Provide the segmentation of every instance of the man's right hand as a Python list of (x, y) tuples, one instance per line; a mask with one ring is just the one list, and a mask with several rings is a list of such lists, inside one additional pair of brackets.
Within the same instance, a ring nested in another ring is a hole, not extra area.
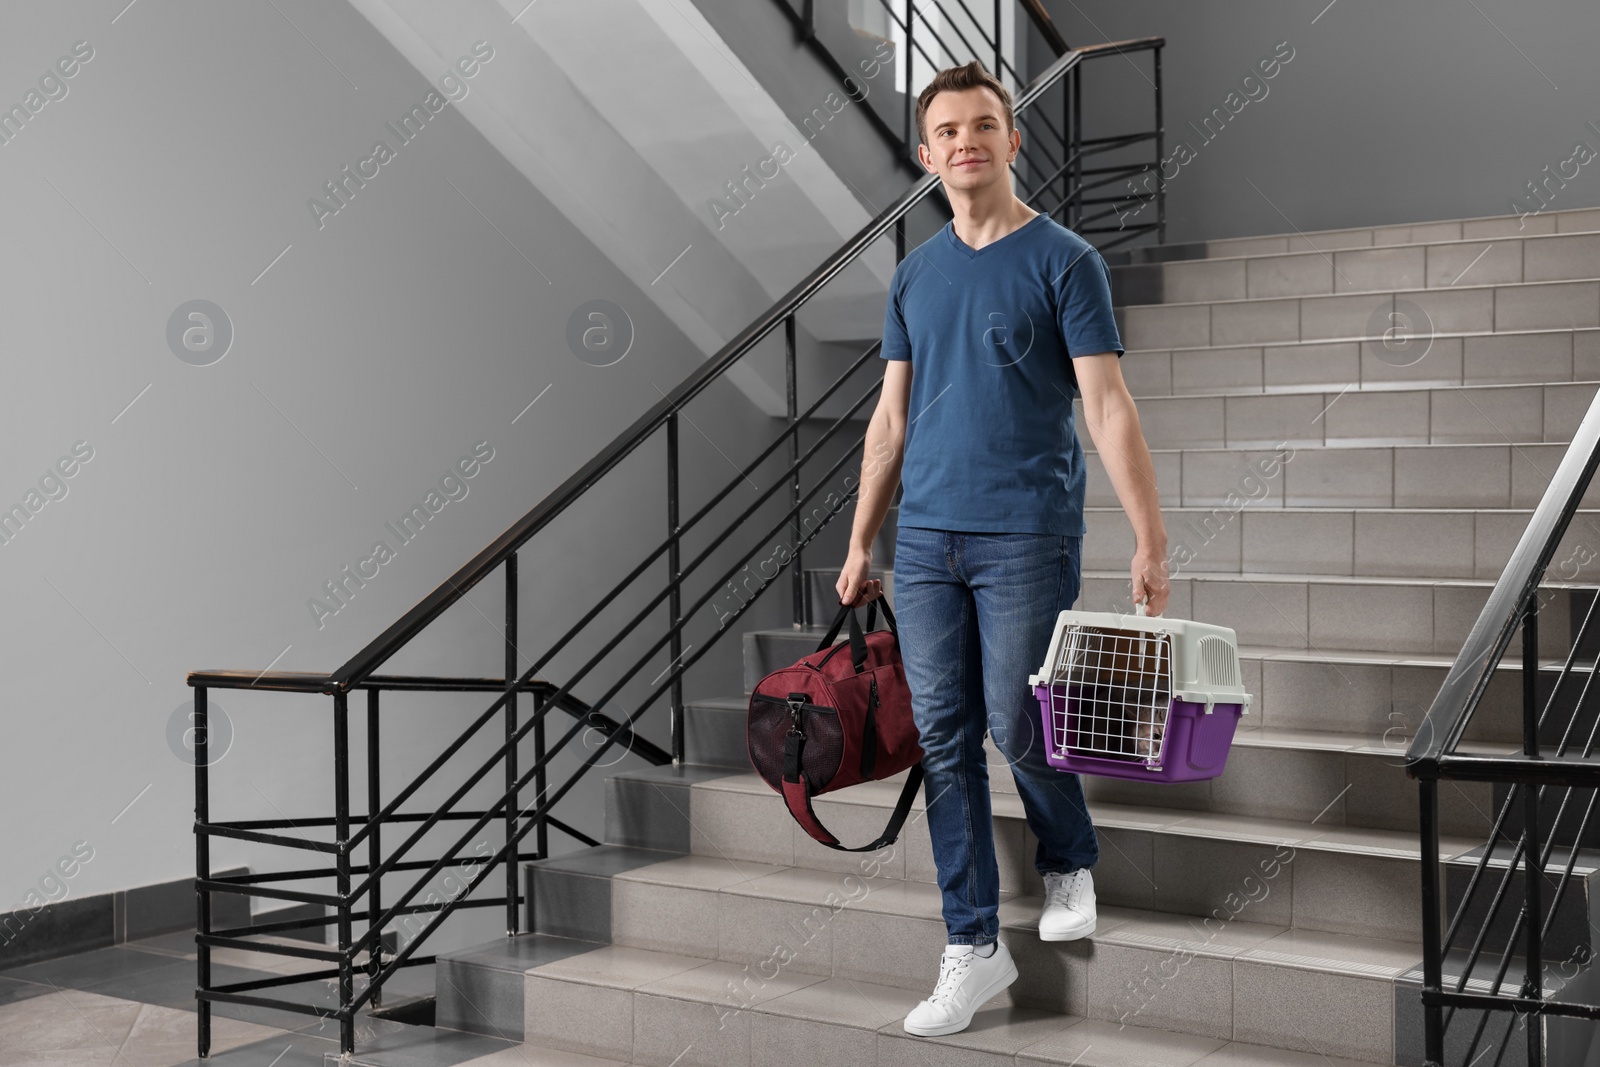
[(869, 550), (853, 547), (849, 552), (836, 587), (842, 605), (860, 606), (883, 595), (881, 580), (870, 578), (871, 564), (871, 554)]

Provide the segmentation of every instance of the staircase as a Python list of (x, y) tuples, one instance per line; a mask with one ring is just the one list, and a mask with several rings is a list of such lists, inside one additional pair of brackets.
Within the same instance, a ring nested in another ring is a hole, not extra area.
[[(528, 934), (437, 958), (437, 1024), (631, 1064), (818, 1063), (1164, 1065), (1423, 1063), (1417, 784), (1405, 775), (1403, 754), (1600, 382), (1600, 209), (1416, 225), (1240, 239), (1173, 251), (1181, 259), (1116, 267), (1118, 289), (1149, 301), (1120, 307), (1124, 371), (1152, 449), (1174, 562), (1170, 614), (1234, 627), (1252, 704), (1220, 779), (1171, 787), (1083, 778), (1100, 839), (1098, 932), (1082, 942), (1041, 943), (1032, 931), (1041, 901), (1031, 838), (1007, 768), (991, 753), (1003, 934), (1022, 976), (960, 1035), (915, 1040), (899, 1021), (931, 988), (944, 935), (930, 843), (916, 811), (897, 845), (867, 856), (822, 849), (798, 829), (743, 756), (744, 695), (760, 676), (814, 649), (821, 629), (746, 632), (742, 681), (687, 705), (683, 763), (609, 777), (603, 846), (527, 865)], [(1543, 673), (1556, 670), (1594, 590), (1600, 490), (1591, 490), (1551, 563), (1538, 634)], [(1079, 418), (1090, 467), (1081, 608), (1127, 610), (1132, 536)], [(1503, 785), (1445, 782), (1439, 794), (1443, 893), (1452, 905), (1486, 839)], [(1596, 1003), (1596, 973), (1587, 965), (1596, 864), (1580, 865), (1547, 960), (1583, 958), (1547, 971), (1549, 987)], [(1475, 752), (1516, 752), (1521, 738), (1521, 673), (1508, 658), (1466, 736)], [(875, 836), (900, 786), (894, 778), (819, 799), (818, 815), (847, 842)], [(1587, 1022), (1546, 1020), (1545, 1063), (1600, 1064)], [(835, 569), (805, 575), (820, 617), (834, 602)], [(1526, 1063), (1526, 1049), (1513, 1040), (1498, 1063)], [(1461, 1011), (1446, 1050), (1476, 1016)]]

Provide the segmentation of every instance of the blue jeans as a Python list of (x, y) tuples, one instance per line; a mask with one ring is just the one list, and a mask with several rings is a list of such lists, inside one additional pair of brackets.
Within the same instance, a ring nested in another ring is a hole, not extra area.
[(1081, 537), (1027, 533), (972, 533), (899, 527), (893, 563), (893, 599), (903, 659), (924, 758), (927, 819), (950, 944), (984, 945), (998, 938), (999, 885), (983, 737), (986, 729), (1014, 776), (1030, 829), (1039, 841), (1034, 864), (1041, 874), (1093, 867), (1100, 853), (1078, 775), (1055, 770), (1046, 763), (1040, 708), (1026, 680), (1042, 667), (1058, 613), (1075, 603), (1080, 589)]

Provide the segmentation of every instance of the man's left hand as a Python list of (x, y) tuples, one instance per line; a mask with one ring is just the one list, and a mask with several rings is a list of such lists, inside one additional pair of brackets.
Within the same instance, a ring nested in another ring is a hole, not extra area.
[(1146, 615), (1162, 615), (1167, 607), (1170, 591), (1168, 561), (1164, 556), (1141, 550), (1134, 555), (1131, 566), (1131, 579), (1133, 599), (1136, 604), (1143, 602), (1146, 606)]

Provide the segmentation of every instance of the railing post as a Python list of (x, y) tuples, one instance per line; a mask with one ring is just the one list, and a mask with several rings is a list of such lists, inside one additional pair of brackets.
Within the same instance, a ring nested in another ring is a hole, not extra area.
[(814, 0), (803, 0), (802, 13), (803, 27), (801, 41), (810, 41), (815, 35), (815, 25)]
[[(379, 814), (381, 810), (379, 690), (375, 687), (367, 690), (367, 807), (370, 826), (368, 833), (368, 865), (371, 882), (368, 894), (368, 922), (369, 930), (375, 927), (382, 912), (381, 901), (381, 877), (375, 873), (381, 865), (381, 822)], [(382, 969), (383, 940), (381, 931), (374, 935), (369, 949), (370, 979), (375, 983)], [(381, 987), (373, 993), (373, 1007), (380, 1007), (382, 1003)]]
[[(1530, 782), (1523, 785), (1525, 851), (1525, 910), (1527, 917), (1525, 977), (1521, 996), (1542, 1001), (1542, 937), (1543, 921), (1542, 896), (1542, 847), (1539, 834), (1538, 805), (1542, 790)], [(1522, 619), (1523, 743), (1524, 755), (1532, 760), (1540, 758), (1537, 715), (1538, 699), (1538, 622), (1539, 596), (1537, 586), (1529, 597)], [(1543, 1017), (1531, 1012), (1524, 1017), (1527, 1030), (1527, 1060), (1529, 1067), (1540, 1067), (1543, 1062), (1541, 1037)]]
[(1002, 20), (1002, 6), (1003, 0), (995, 0), (993, 28), (994, 38), (994, 53), (995, 64), (993, 72), (996, 79), (1003, 79), (1003, 62), (1001, 24)]
[[(1437, 809), (1437, 779), (1429, 777), (1419, 779), (1419, 819), (1421, 842), (1421, 883), (1423, 899), (1423, 994), (1442, 992), (1442, 950), (1440, 929), (1439, 870), (1439, 851)], [(1441, 1005), (1425, 1003), (1423, 1007), (1425, 1032), (1425, 1063), (1431, 1067), (1440, 1067), (1443, 1063), (1443, 1019)]]
[(1081, 62), (1071, 70), (1071, 99), (1072, 107), (1071, 138), (1072, 180), (1070, 190), (1072, 228), (1075, 232), (1081, 226), (1082, 210), (1082, 160), (1081, 156), (1082, 126), (1082, 88), (1081, 84), (1082, 66)]
[[(505, 678), (507, 692), (503, 718), (507, 748), (505, 766), (505, 803), (504, 826), (507, 842), (512, 841), (518, 828), (520, 809), (517, 785), (519, 774), (515, 739), (518, 726), (518, 713), (516, 683), (519, 671), (517, 647), (518, 607), (518, 570), (517, 553), (512, 553), (505, 561)], [(517, 903), (518, 893), (517, 847), (508, 848), (505, 859), (506, 915), (506, 932), (508, 937), (515, 936), (519, 928)]]
[(914, 108), (915, 94), (913, 85), (914, 47), (913, 49), (915, 8), (912, 0), (905, 0), (905, 42), (903, 60), (904, 71), (903, 106), (905, 134), (905, 144), (908, 151), (914, 155), (917, 143), (914, 122)]
[(336, 875), (338, 904), (339, 994), (340, 1047), (343, 1053), (354, 1052), (354, 972), (350, 857), (349, 804), (348, 696), (343, 690), (334, 693), (334, 769), (336, 860)]
[(1158, 213), (1157, 218), (1157, 244), (1164, 244), (1166, 223), (1165, 204), (1165, 184), (1162, 172), (1162, 164), (1164, 149), (1164, 122), (1161, 55), (1161, 46), (1157, 45), (1153, 48), (1154, 56), (1155, 110), (1156, 134), (1155, 140), (1156, 152), (1156, 189)]
[[(199, 886), (197, 882), (210, 879), (209, 843), (208, 720), (207, 688), (199, 685), (194, 691), (192, 727), (194, 732), (196, 868), (196, 928), (199, 935), (211, 934), (210, 891)], [(200, 998), (197, 1003), (198, 1057), (205, 1058), (209, 1054), (211, 1039), (211, 1001)], [(211, 988), (210, 947), (197, 939), (197, 985), (202, 992)]]
[[(537, 810), (543, 807), (538, 803), (546, 796), (547, 780), (544, 761), (545, 751), (545, 719), (535, 690), (533, 701), (534, 726), (533, 730), (535, 771), (534, 784)], [(536, 820), (535, 831), (535, 850), (539, 859), (548, 856), (548, 833), (547, 816), (541, 810)], [(528, 901), (527, 922), (530, 931), (534, 931), (532, 901)]]
[(795, 469), (792, 481), (791, 505), (794, 510), (794, 518), (791, 525), (795, 546), (792, 575), (793, 621), (794, 629), (801, 630), (810, 622), (809, 599), (806, 593), (804, 569), (799, 547), (802, 535), (799, 512), (802, 497), (800, 472), (798, 465), (800, 453), (796, 364), (796, 316), (792, 314), (785, 318), (785, 354), (787, 417), (790, 430), (790, 460)]
[[(675, 408), (668, 416), (666, 424), (667, 440), (667, 525), (670, 538), (667, 557), (669, 576), (669, 646), (671, 658), (668, 669), (675, 671), (683, 653), (682, 642), (681, 615), (679, 519), (679, 462), (678, 413)], [(682, 675), (675, 672), (670, 686), (670, 749), (674, 766), (683, 764), (684, 758)]]

